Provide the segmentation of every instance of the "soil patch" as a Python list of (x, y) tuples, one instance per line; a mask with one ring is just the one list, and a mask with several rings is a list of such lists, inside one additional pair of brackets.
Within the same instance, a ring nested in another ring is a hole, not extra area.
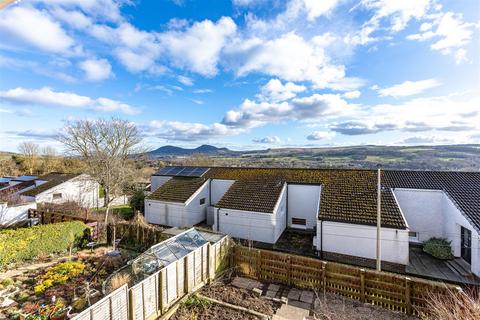
[(239, 306), (268, 315), (273, 315), (277, 309), (281, 306), (281, 303), (255, 296), (252, 291), (235, 287), (226, 281), (216, 281), (212, 285), (204, 287), (201, 291), (201, 294), (208, 297), (224, 302)]
[(185, 320), (189, 319), (196, 320), (209, 320), (213, 319), (220, 320), (238, 320), (242, 319), (249, 320), (258, 320), (258, 318), (254, 316), (244, 312), (236, 310), (226, 307), (215, 304), (211, 304), (211, 305), (203, 307), (191, 306), (182, 305), (170, 319), (173, 320)]
[(320, 294), (318, 299), (315, 302), (315, 306), (314, 311), (318, 319), (355, 320), (367, 320), (378, 319), (401, 320), (418, 320), (418, 318), (398, 312), (391, 311), (381, 307), (362, 303), (358, 301), (329, 293), (325, 294), (327, 295)]

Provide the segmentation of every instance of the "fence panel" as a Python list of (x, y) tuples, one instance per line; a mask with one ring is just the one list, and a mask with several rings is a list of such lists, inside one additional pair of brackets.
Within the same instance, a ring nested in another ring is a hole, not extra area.
[(317, 259), (264, 250), (254, 249), (236, 245), (234, 249), (234, 265), (239, 273), (253, 278), (267, 280), (309, 289), (327, 291), (404, 313), (419, 315), (426, 308), (426, 295), (434, 293), (448, 295), (452, 291), (459, 290), (459, 287), (417, 278), (411, 278), (396, 274), (367, 270), (352, 266), (331, 262), (322, 261)]
[(129, 320), (128, 309), (128, 286), (124, 285), (113, 292), (99, 301), (91, 307), (89, 309), (85, 310), (73, 318), (75, 320), (111, 320)]
[(72, 319), (77, 320), (143, 320), (152, 319), (164, 314), (166, 310), (186, 294), (191, 292), (201, 287), (219, 271), (221, 267), (228, 265), (228, 256), (230, 243), (227, 237), (212, 245), (208, 243), (196, 249), (180, 259), (168, 265), (129, 289), (126, 285), (118, 289)]

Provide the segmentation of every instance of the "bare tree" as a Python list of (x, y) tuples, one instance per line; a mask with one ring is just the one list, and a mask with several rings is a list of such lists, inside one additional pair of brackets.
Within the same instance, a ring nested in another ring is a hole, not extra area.
[(50, 146), (47, 146), (42, 149), (42, 161), (43, 159), (42, 165), (43, 173), (49, 173), (54, 171), (57, 166), (57, 154), (56, 149)]
[(138, 152), (138, 147), (142, 139), (138, 130), (134, 124), (125, 120), (114, 118), (107, 120), (103, 119), (93, 120), (76, 120), (67, 122), (62, 134), (59, 135), (58, 140), (63, 143), (67, 151), (82, 158), (86, 164), (87, 172), (105, 191), (105, 201), (104, 206), (106, 206), (105, 219), (107, 224), (110, 207), (113, 200), (124, 193), (126, 186), (132, 183), (134, 179), (132, 160), (130, 160), (130, 156)]
[(18, 149), (20, 153), (24, 156), (24, 165), (29, 172), (30, 175), (33, 175), (34, 169), (37, 165), (39, 152), (39, 145), (32, 142), (23, 142), (19, 145)]

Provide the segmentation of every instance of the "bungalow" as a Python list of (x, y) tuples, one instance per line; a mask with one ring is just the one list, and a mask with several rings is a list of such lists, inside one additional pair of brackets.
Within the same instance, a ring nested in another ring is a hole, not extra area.
[(52, 173), (37, 178), (34, 185), (20, 191), (19, 193), (23, 201), (27, 202), (46, 203), (61, 203), (69, 201), (77, 202), (79, 205), (90, 208), (98, 206), (99, 188), (99, 184), (95, 182), (85, 174), (77, 174)]
[[(165, 167), (152, 176), (152, 194), (145, 200), (145, 213), (147, 222), (173, 226), (191, 226), (206, 220), (214, 230), (242, 239), (274, 244), (286, 228), (308, 230), (314, 233), (313, 246), (324, 259), (374, 266), (376, 255), (377, 173), (373, 170), (332, 169), (228, 168)], [(447, 238), (452, 241), (453, 254), (468, 263), (473, 273), (480, 276), (480, 245), (479, 241), (480, 213), (480, 173), (472, 173), (420, 171), (383, 171), (381, 192), (382, 206), (381, 258), (383, 265), (389, 269), (402, 271), (409, 262), (410, 243), (422, 242), (433, 237)]]

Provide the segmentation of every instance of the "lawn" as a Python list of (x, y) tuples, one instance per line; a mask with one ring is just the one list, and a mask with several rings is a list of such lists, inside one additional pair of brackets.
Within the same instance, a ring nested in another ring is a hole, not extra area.
[[(134, 211), (133, 213), (133, 208), (129, 205), (120, 205), (116, 206), (112, 206), (110, 209), (110, 213), (116, 214), (125, 219), (129, 219), (133, 217)], [(104, 214), (106, 210), (106, 208), (102, 207), (104, 208), (99, 208), (95, 210), (98, 213)]]

